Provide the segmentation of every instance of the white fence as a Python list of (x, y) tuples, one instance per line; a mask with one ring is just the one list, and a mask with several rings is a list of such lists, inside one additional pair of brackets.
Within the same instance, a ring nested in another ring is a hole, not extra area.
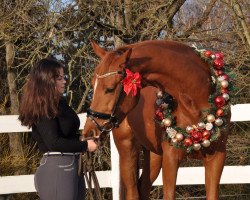
[[(119, 199), (119, 159), (117, 150), (113, 142), (112, 135), (111, 133), (111, 169), (113, 170), (107, 171), (96, 171), (97, 175), (101, 188), (112, 188), (113, 196), (113, 200)], [(25, 192), (35, 192), (34, 181), (33, 182), (34, 175), (20, 175), (18, 176), (0, 176), (0, 194), (24, 193)], [(220, 183), (223, 184), (241, 184), (250, 183), (250, 165), (245, 166), (225, 166)], [(181, 167), (178, 172), (177, 185), (190, 185), (205, 184), (204, 167)], [(0, 133), (21, 132), (30, 132), (27, 128), (21, 125), (17, 118), (17, 115), (6, 115), (4, 116), (0, 116)], [(232, 111), (232, 116), (231, 121), (235, 122), (240, 121), (250, 121), (250, 104), (238, 104), (231, 107)], [(86, 118), (86, 114), (79, 114), (80, 119), (81, 123), (80, 127), (82, 128), (85, 122)], [(154, 184), (155, 185), (162, 185), (161, 172)]]

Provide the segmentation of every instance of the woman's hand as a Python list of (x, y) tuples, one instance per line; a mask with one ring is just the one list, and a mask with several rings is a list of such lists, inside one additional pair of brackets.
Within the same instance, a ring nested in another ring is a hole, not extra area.
[(88, 146), (88, 151), (91, 152), (95, 151), (96, 150), (98, 146), (96, 142), (96, 140), (89, 139), (91, 140), (87, 140)]

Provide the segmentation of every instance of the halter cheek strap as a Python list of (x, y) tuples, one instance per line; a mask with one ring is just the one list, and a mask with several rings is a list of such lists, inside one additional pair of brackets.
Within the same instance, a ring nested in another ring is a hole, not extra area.
[[(123, 92), (123, 85), (121, 84), (118, 98), (115, 103), (113, 108), (111, 114), (108, 114), (95, 111), (89, 108), (87, 111), (87, 117), (95, 124), (99, 131), (101, 131), (101, 134), (107, 132), (111, 131), (114, 127), (115, 128), (119, 127), (119, 122), (115, 114)], [(114, 75), (118, 74), (122, 74), (122, 79), (124, 79), (125, 74), (125, 70), (123, 71), (117, 71), (111, 72), (101, 75), (96, 74), (97, 78), (105, 78)], [(104, 125), (100, 125), (95, 119), (98, 118), (96, 119), (109, 120)]]

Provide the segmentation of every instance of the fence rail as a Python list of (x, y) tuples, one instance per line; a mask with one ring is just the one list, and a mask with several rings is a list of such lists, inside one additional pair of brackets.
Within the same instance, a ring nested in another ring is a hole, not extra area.
[[(119, 162), (119, 158), (118, 153), (113, 141), (111, 133), (110, 145), (111, 147), (111, 171), (97, 171), (97, 176), (99, 181), (102, 188), (112, 188), (113, 195), (113, 199), (119, 199), (119, 168), (118, 164)], [(20, 175), (18, 176), (0, 176), (0, 194), (24, 193), (25, 192), (35, 192), (34, 183), (33, 179), (35, 175)], [(241, 184), (250, 183), (250, 165), (245, 166), (225, 166), (220, 183), (223, 184)], [(205, 184), (204, 167), (181, 167), (178, 172), (177, 185), (190, 185)], [(17, 115), (4, 115), (0, 117), (0, 133), (29, 132), (31, 131), (25, 127), (21, 125), (17, 118)], [(250, 121), (250, 104), (239, 104), (231, 106), (232, 114), (231, 122), (235, 122), (246, 121)], [(81, 122), (80, 127), (84, 127), (83, 126), (86, 120), (86, 114), (79, 114), (80, 122)], [(154, 184), (155, 185), (162, 185), (161, 174), (160, 174)]]

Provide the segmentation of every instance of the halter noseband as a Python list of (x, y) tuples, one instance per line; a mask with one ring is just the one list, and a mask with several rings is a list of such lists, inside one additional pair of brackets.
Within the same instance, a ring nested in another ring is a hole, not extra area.
[[(89, 108), (87, 111), (87, 116), (96, 126), (101, 133), (101, 134), (106, 132), (106, 133), (110, 131), (114, 128), (120, 127), (119, 126), (119, 122), (115, 114), (123, 92), (123, 85), (121, 84), (118, 98), (115, 103), (113, 108), (111, 114), (108, 114), (100, 112), (95, 111)], [(122, 75), (122, 80), (125, 76), (125, 70), (121, 71), (115, 71), (111, 72), (101, 75), (96, 74), (96, 77), (99, 79), (108, 77), (113, 75), (120, 74)], [(108, 120), (105, 124), (101, 125), (95, 120), (95, 118), (104, 120)]]

